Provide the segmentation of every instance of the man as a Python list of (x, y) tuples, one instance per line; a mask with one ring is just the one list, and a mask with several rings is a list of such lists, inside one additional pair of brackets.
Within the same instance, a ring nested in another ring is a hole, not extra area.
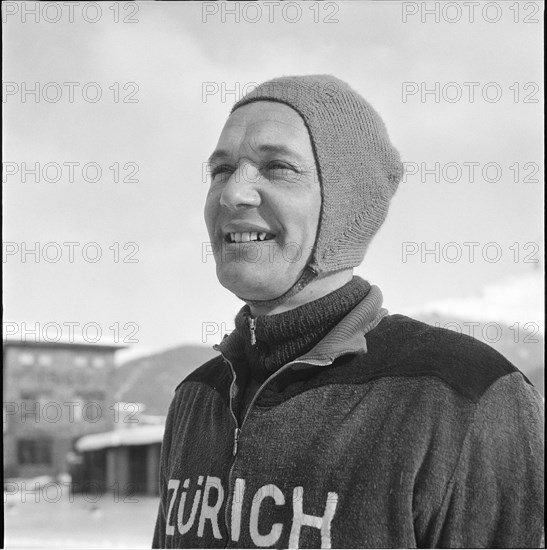
[(215, 348), (221, 353), (182, 381), (169, 410), (161, 459), (160, 504), (153, 547), (192, 547), (363, 548), (372, 547), (539, 547), (542, 530), (542, 432), (541, 398), (526, 378), (500, 354), (474, 339), (436, 328), (383, 310), (381, 290), (352, 274), (382, 223), (402, 175), (401, 162), (376, 111), (349, 86), (332, 76), (283, 77), (262, 84), (235, 104), (210, 160), (212, 180), (204, 212), (221, 284), (247, 303), (235, 318), (235, 330)]

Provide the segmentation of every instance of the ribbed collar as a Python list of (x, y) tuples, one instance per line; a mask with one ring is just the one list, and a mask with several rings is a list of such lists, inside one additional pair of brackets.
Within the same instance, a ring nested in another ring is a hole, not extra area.
[(334, 357), (353, 348), (367, 348), (363, 335), (380, 321), (388, 311), (381, 309), (382, 297), (378, 288), (371, 285), (356, 275), (352, 280), (342, 287), (323, 297), (286, 312), (270, 316), (259, 316), (255, 318), (255, 327), (256, 344), (251, 344), (250, 320), (251, 316), (249, 306), (244, 306), (235, 317), (235, 330), (215, 348), (235, 365), (249, 366), (252, 376), (260, 382), (264, 380), (283, 365), (313, 351), (315, 356)]

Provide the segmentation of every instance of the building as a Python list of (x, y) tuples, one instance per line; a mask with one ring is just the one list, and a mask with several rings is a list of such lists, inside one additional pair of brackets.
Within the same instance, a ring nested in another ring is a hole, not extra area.
[(109, 491), (128, 498), (138, 494), (159, 495), (160, 450), (165, 427), (164, 423), (165, 417), (157, 417), (161, 422), (150, 424), (119, 425), (113, 431), (85, 436), (76, 442), (76, 448), (81, 458), (79, 467), (72, 473), (72, 482), (75, 490), (101, 492)]
[(114, 353), (124, 346), (112, 345), (98, 345), (86, 343), (5, 341), (3, 345), (4, 476), (26, 478), (42, 475), (57, 476), (70, 470), (69, 460), (76, 440), (85, 435), (112, 430), (116, 420), (116, 412), (113, 395)]

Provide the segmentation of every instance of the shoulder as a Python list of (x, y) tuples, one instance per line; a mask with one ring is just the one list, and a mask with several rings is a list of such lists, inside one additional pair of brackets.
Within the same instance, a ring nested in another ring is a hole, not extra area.
[(227, 383), (229, 383), (229, 372), (221, 355), (219, 355), (214, 357), (194, 370), (179, 383), (175, 390), (177, 394), (186, 383), (195, 382), (209, 386), (215, 390)]
[(518, 372), (526, 384), (531, 384), (511, 362), (498, 352), (486, 344), (465, 334), (430, 325), (402, 315), (389, 315), (372, 331), (366, 335), (368, 352), (365, 356), (365, 361), (373, 371), (384, 376), (436, 377), (462, 395), (472, 401), (478, 401), (487, 390), (500, 379)]

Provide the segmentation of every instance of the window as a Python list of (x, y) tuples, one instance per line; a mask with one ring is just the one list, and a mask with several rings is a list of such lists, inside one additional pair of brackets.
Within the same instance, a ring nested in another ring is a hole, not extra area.
[(19, 354), (18, 359), (20, 364), (26, 366), (34, 364), (34, 357), (32, 353), (24, 352), (23, 352)]
[(29, 422), (33, 421), (38, 422), (40, 421), (40, 410), (39, 397), (37, 393), (25, 391), (22, 391), (20, 395), (21, 401), (21, 418), (22, 422)]
[(105, 360), (103, 357), (95, 356), (92, 360), (92, 365), (96, 368), (103, 368), (105, 365)]
[(52, 363), (52, 359), (50, 355), (46, 354), (40, 354), (38, 358), (38, 361), (39, 365), (44, 366), (50, 366)]
[(52, 464), (52, 440), (37, 439), (33, 440), (18, 440), (18, 460), (21, 465), (37, 464), (50, 465)]
[(74, 364), (78, 367), (86, 367), (88, 363), (87, 358), (87, 357), (81, 355), (77, 355), (79, 356), (74, 357)]
[(41, 416), (42, 410), (45, 404), (51, 401), (51, 392), (46, 391), (40, 392), (21, 391), (20, 396), (21, 402), (20, 406), (21, 412), (21, 421), (26, 423), (34, 421), (38, 424), (41, 420)]
[(35, 403), (38, 399), (38, 393), (26, 391), (21, 391), (20, 396), (22, 401)]

